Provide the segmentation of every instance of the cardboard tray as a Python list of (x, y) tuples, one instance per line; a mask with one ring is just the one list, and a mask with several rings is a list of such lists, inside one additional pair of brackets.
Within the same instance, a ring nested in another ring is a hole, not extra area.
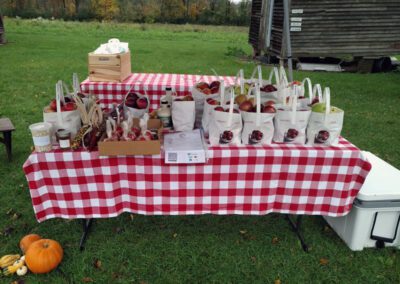
[[(148, 124), (148, 129), (158, 129), (158, 134), (159, 140), (143, 141), (114, 141), (106, 142), (102, 141), (98, 143), (99, 156), (108, 156), (131, 155), (157, 155), (161, 153), (162, 135), (162, 122), (158, 119), (149, 119)], [(135, 126), (139, 126), (139, 119), (134, 118), (133, 123)]]

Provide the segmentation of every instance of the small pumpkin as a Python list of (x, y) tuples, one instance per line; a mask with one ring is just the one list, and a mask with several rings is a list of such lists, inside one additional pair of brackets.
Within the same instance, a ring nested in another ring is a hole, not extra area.
[(60, 244), (56, 241), (49, 239), (41, 239), (31, 244), (25, 255), (25, 261), (30, 271), (36, 274), (48, 273), (57, 267), (62, 260), (63, 256), (63, 250)]
[(37, 234), (29, 234), (25, 236), (21, 239), (21, 240), (19, 244), (21, 250), (25, 253), (28, 249), (31, 244), (36, 241), (41, 239), (41, 236)]

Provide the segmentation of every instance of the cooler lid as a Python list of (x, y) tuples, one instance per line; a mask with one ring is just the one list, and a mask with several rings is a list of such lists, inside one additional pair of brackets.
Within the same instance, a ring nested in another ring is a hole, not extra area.
[(368, 175), (360, 191), (357, 196), (357, 199), (364, 201), (372, 201), (395, 200), (400, 200), (400, 171), (375, 155), (367, 151), (363, 151), (363, 153), (372, 166), (371, 170)]

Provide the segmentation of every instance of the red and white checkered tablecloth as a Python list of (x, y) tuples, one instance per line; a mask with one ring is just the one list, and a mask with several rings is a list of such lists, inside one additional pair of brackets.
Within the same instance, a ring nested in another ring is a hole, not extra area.
[(209, 159), (206, 164), (192, 165), (166, 165), (162, 156), (108, 157), (99, 157), (97, 152), (75, 151), (56, 151), (45, 153), (32, 153), (23, 166), (29, 185), (33, 205), (37, 220), (42, 221), (55, 217), (68, 218), (98, 218), (113, 217), (125, 212), (149, 215), (235, 214), (263, 215), (272, 212), (299, 214), (338, 216), (344, 215), (350, 211), (353, 201), (362, 185), (371, 167), (363, 156), (361, 151), (343, 138), (337, 147), (314, 147), (279, 144), (269, 146), (209, 147)]
[[(197, 83), (201, 81), (210, 83), (218, 78), (215, 76), (179, 74), (163, 74), (141, 73), (132, 73), (125, 81), (121, 83), (97, 82), (93, 82), (86, 80), (81, 83), (81, 88), (84, 93), (95, 94), (100, 99), (102, 108), (111, 108), (113, 103), (121, 103), (124, 97), (130, 89), (143, 93), (145, 88), (150, 100), (150, 111), (159, 108), (160, 102), (160, 97), (165, 94), (165, 88), (170, 87), (174, 89), (179, 96), (189, 95), (192, 87)], [(228, 76), (221, 76), (220, 78), (224, 79), (225, 85), (229, 86), (234, 84), (235, 78)]]

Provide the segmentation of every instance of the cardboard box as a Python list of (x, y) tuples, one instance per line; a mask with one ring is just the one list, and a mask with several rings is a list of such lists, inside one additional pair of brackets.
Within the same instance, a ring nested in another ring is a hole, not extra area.
[(125, 80), (131, 73), (131, 61), (130, 51), (119, 54), (100, 54), (88, 53), (88, 61), (89, 79), (90, 81), (113, 82), (121, 82)]
[[(115, 141), (105, 142), (103, 141), (98, 143), (99, 156), (107, 156), (130, 155), (155, 155), (160, 154), (161, 150), (162, 136), (162, 122), (158, 119), (149, 119), (148, 124), (148, 129), (158, 129), (158, 134), (159, 140), (141, 141)], [(139, 126), (139, 119), (135, 118), (134, 119), (133, 123), (135, 126)]]

